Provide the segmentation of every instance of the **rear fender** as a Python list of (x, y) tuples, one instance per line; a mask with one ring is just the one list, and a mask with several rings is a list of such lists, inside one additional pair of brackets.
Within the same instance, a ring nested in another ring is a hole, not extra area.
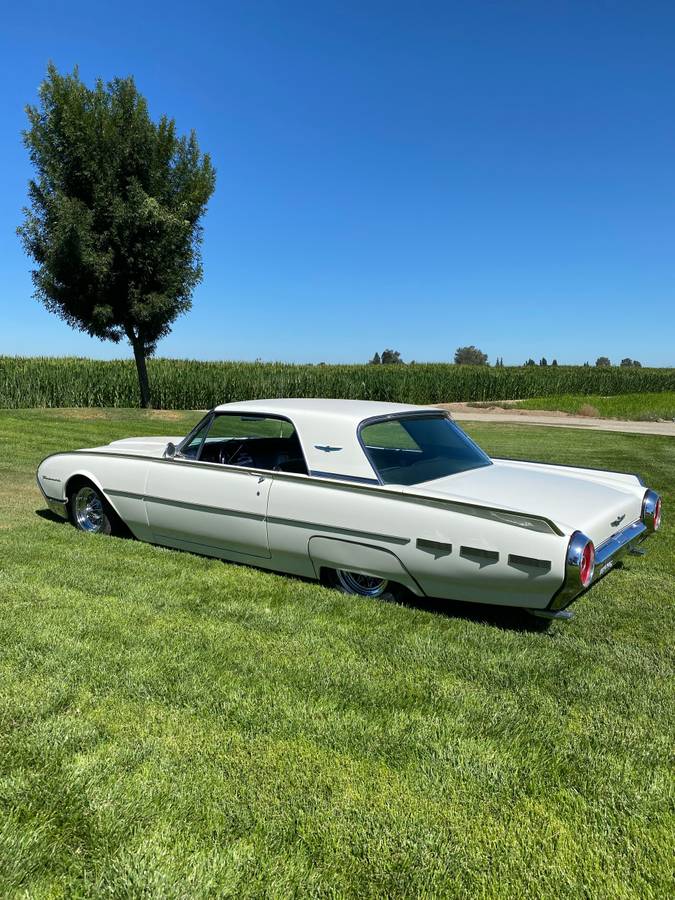
[(321, 568), (341, 569), (362, 574), (375, 576), (395, 582), (406, 587), (418, 596), (424, 596), (424, 592), (396, 555), (390, 551), (382, 548), (356, 542), (319, 536), (313, 536), (308, 543), (308, 551), (317, 578), (320, 578)]

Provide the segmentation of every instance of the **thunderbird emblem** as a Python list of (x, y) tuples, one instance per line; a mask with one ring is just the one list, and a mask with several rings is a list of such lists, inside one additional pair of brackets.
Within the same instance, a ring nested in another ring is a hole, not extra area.
[(316, 450), (317, 449), (328, 453), (338, 451), (342, 449), (342, 447), (338, 447), (327, 445), (314, 445)]
[(617, 527), (622, 522), (625, 517), (625, 514), (622, 514), (615, 519), (609, 524), (613, 527)]

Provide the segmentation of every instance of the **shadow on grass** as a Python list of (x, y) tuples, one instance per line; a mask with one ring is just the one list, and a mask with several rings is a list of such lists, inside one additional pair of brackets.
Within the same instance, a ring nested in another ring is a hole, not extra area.
[(65, 525), (69, 524), (67, 520), (59, 516), (55, 513), (48, 509), (38, 509), (40, 510), (35, 510), (35, 514), (39, 517), (48, 521), (56, 524)]
[(551, 620), (538, 618), (526, 610), (512, 607), (503, 607), (491, 605), (426, 597), (418, 597), (411, 593), (394, 601), (408, 608), (424, 611), (436, 615), (480, 623), (510, 631), (542, 633), (547, 632), (552, 624)]
[[(35, 514), (39, 517), (52, 523), (63, 525), (72, 525), (70, 519), (65, 519), (47, 508), (35, 510)], [(114, 537), (132, 540), (136, 540), (128, 527), (119, 517), (115, 515), (113, 535)]]

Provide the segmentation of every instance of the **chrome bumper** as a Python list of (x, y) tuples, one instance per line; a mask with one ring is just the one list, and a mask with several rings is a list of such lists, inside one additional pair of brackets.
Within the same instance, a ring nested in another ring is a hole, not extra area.
[(596, 572), (593, 581), (600, 577), (613, 566), (615, 562), (631, 550), (634, 545), (644, 539), (648, 531), (647, 527), (642, 521), (638, 520), (611, 537), (596, 549)]
[(50, 497), (46, 494), (36, 475), (36, 481), (43, 497), (49, 509), (58, 516), (67, 520), (68, 518), (67, 500), (61, 500)]
[(553, 597), (547, 609), (554, 611), (564, 610), (572, 601), (588, 590), (608, 572), (612, 569), (621, 558), (636, 548), (651, 533), (643, 521), (637, 520), (612, 536), (595, 550), (595, 570), (592, 580), (588, 586), (580, 589), (579, 585), (565, 581)]
[(45, 498), (48, 508), (57, 515), (65, 519), (68, 519), (67, 501), (63, 501), (45, 496)]

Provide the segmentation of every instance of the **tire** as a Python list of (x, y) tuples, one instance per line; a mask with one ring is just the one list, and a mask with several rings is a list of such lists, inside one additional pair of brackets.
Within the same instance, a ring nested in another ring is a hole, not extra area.
[(69, 492), (69, 513), (71, 522), (77, 529), (90, 534), (101, 534), (110, 535), (114, 533), (116, 522), (116, 515), (102, 494), (90, 481), (80, 480)]
[(345, 570), (336, 570), (330, 569), (323, 572), (323, 580), (326, 585), (334, 588), (342, 593), (349, 595), (366, 597), (388, 601), (397, 601), (404, 598), (405, 590), (401, 585), (376, 576), (369, 576)]

